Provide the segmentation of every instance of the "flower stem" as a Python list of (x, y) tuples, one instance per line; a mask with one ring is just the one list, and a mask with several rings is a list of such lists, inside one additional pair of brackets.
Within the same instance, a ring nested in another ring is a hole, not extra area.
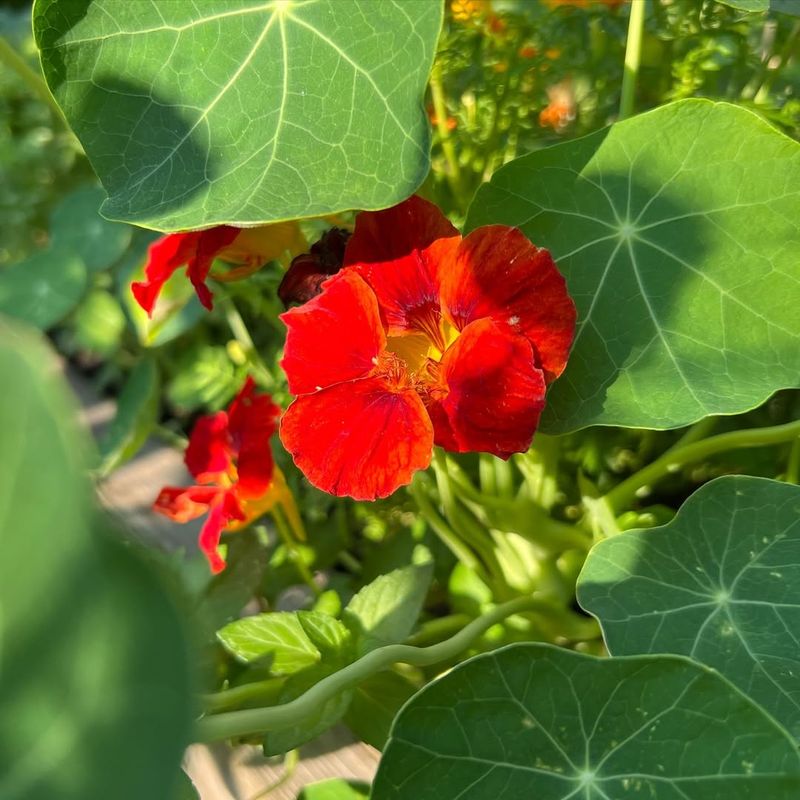
[(285, 514), (280, 504), (276, 503), (270, 511), (274, 521), (276, 529), (288, 552), (290, 559), (295, 566), (304, 583), (311, 589), (315, 596), (319, 596), (321, 591), (308, 567), (305, 562), (287, 522)]
[(239, 344), (248, 363), (258, 375), (264, 385), (270, 389), (274, 388), (276, 381), (261, 359), (247, 327), (232, 299), (230, 296), (223, 298), (221, 304), (228, 325), (234, 337)]
[(626, 46), (619, 116), (620, 121), (632, 115), (634, 108), (636, 86), (640, 64), (642, 41), (646, 8), (646, 0), (632, 0), (630, 7), (630, 12)]
[(448, 179), (456, 199), (460, 196), (461, 178), (461, 170), (447, 124), (448, 114), (442, 80), (442, 70), (440, 62), (436, 61), (433, 66), (429, 82), (436, 121), (436, 126), (440, 139), (443, 153), (448, 165)]
[(613, 488), (603, 498), (616, 515), (633, 503), (639, 490), (657, 483), (669, 474), (689, 463), (693, 463), (725, 451), (734, 449), (765, 446), (791, 441), (800, 435), (800, 420), (790, 423), (770, 427), (735, 431), (721, 434), (681, 447), (671, 449), (647, 466)]
[(296, 724), (316, 712), (333, 696), (356, 685), (377, 672), (397, 663), (404, 663), (416, 666), (427, 666), (446, 661), (458, 655), (490, 627), (517, 613), (551, 606), (538, 598), (520, 597), (498, 606), (466, 626), (453, 636), (436, 644), (421, 648), (403, 644), (388, 645), (376, 649), (319, 682), (299, 697), (287, 703), (267, 708), (246, 709), (202, 717), (197, 724), (196, 741), (208, 742), (250, 735), (261, 732), (279, 730)]

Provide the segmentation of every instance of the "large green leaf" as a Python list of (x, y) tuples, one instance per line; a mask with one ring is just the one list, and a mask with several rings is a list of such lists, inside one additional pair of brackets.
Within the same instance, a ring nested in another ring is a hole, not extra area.
[(614, 655), (662, 652), (686, 654), (717, 669), (783, 723), (796, 736), (800, 736), (800, 503), (799, 487), (759, 478), (726, 476), (706, 484), (688, 499), (672, 522), (658, 529), (631, 531), (599, 543), (590, 553), (578, 583), (579, 602), (600, 620), (608, 647)]
[(800, 4), (795, 0), (719, 0), (717, 1), (741, 11), (752, 12), (765, 12), (771, 10), (777, 12), (795, 16), (800, 16)]
[(522, 797), (544, 800), (622, 800), (627, 797), (654, 800), (750, 800), (757, 797), (790, 800), (800, 793), (800, 757), (791, 737), (747, 697), (713, 671), (680, 656), (652, 656), (600, 659), (544, 645), (520, 644), (471, 659), (422, 690), (402, 710), (395, 723), (373, 786), (372, 800), (517, 800)]
[(429, 168), (429, 127), (421, 104), (442, 19), (442, 3), (424, 0), (205, 0), (201, 3), (95, 0), (77, 3), (37, 0), (33, 14), (35, 34), (47, 83), (66, 115), (110, 197), (102, 207), (105, 215), (166, 231), (222, 223), (251, 223), (313, 216), (354, 208), (382, 208), (404, 199), (422, 182)]
[(732, 414), (754, 407), (779, 388), (800, 385), (800, 318), (796, 307), (800, 218), (800, 147), (751, 112), (723, 103), (689, 99), (653, 110), (586, 137), (532, 153), (505, 166), (477, 194), (470, 209), (468, 227), (498, 222), (519, 226), (534, 243), (551, 249), (579, 309), (579, 326), (567, 369), (551, 390), (542, 428), (551, 432), (564, 432), (595, 424), (663, 428), (685, 425), (710, 414)]
[(0, 493), (0, 655), (0, 796), (5, 800), (108, 800), (172, 800), (176, 793), (181, 755), (187, 742), (190, 722), (188, 659), (178, 614), (153, 573), (128, 549), (97, 531), (84, 476), (86, 447), (75, 431), (76, 415), (52, 369), (50, 352), (15, 329), (0, 329)]

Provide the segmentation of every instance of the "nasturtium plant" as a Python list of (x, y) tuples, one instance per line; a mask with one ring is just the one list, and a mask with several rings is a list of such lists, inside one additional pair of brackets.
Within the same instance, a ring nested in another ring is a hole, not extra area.
[(106, 216), (161, 230), (194, 228), (222, 223), (253, 223), (313, 216), (354, 208), (380, 208), (398, 201), (419, 187), (429, 167), (429, 133), (422, 107), (422, 97), (441, 23), (441, 4), (425, 0), (374, 2), (370, 0), (250, 0), (233, 4), (211, 0), (198, 4), (137, 2), (132, 4), (100, 0), (78, 5), (38, 0), (34, 10), (34, 28), (48, 85), (64, 110), (109, 196), (102, 210)]
[(600, 619), (610, 652), (614, 655), (669, 652), (685, 654), (719, 671), (762, 706), (796, 736), (800, 735), (800, 656), (794, 634), (800, 620), (800, 571), (800, 488), (775, 481), (743, 476), (726, 476), (706, 484), (687, 500), (674, 520), (661, 528), (635, 531), (599, 543), (590, 553), (576, 587), (581, 605)]
[(800, 383), (800, 320), (794, 306), (797, 267), (795, 243), (800, 232), (800, 147), (748, 110), (705, 100), (688, 100), (664, 106), (583, 138), (532, 153), (500, 169), (477, 194), (469, 210), (468, 227), (500, 222), (519, 226), (534, 242), (552, 251), (578, 307), (578, 328), (566, 371), (551, 392), (541, 426), (556, 434), (598, 424), (656, 428), (681, 427), (708, 415), (742, 413), (767, 399), (774, 391)]
[(548, 800), (620, 798), (630, 796), (708, 800), (722, 796), (744, 798), (755, 792), (771, 798), (793, 798), (800, 789), (800, 754), (790, 736), (755, 704), (714, 671), (678, 656), (599, 659), (541, 645), (519, 644), (472, 659), (421, 691), (401, 712), (394, 725), (371, 793), (374, 800), (416, 797), (421, 798), (508, 799), (529, 796)]
[[(518, 800), (792, 800), (800, 794), (800, 574), (800, 149), (800, 26), (793, 0), (34, 0), (26, 9), (0, 11), (0, 519), (4, 546), (0, 558), (0, 794), (5, 800), (217, 799), (203, 760), (237, 785), (241, 760), (180, 758), (188, 742), (246, 744), (284, 762), (282, 777), (259, 792), (309, 800)], [(295, 768), (311, 747), (333, 749), (350, 736), (382, 752), (372, 786), (335, 777), (324, 753), (304, 788)], [(61, 369), (84, 400), (98, 447), (87, 444), (55, 372)], [(115, 512), (112, 526), (94, 502), (92, 492)], [(34, 325), (35, 335), (6, 324), (5, 316)], [(32, 341), (49, 338), (59, 358)]]

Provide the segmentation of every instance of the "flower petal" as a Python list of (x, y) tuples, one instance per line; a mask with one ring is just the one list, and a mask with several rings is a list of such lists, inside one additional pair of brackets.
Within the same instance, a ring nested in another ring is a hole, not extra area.
[(226, 412), (222, 411), (213, 414), (200, 417), (194, 425), (184, 457), (185, 463), (191, 474), (199, 481), (203, 483), (217, 480), (220, 475), (228, 472), (232, 459), (232, 446), (230, 437), (228, 416)]
[(348, 496), (358, 500), (372, 500), (392, 494), (397, 488), (410, 482), (414, 472), (429, 466), (433, 444), (433, 428), (420, 398), (413, 389), (393, 386), (383, 377), (376, 376), (333, 386), (314, 394), (300, 397), (288, 408), (281, 421), (280, 438), (296, 464), (314, 486), (337, 496)]
[(410, 332), (432, 333), (432, 326), (437, 328), (440, 314), (437, 264), (455, 250), (460, 239), (458, 232), (435, 205), (417, 196), (413, 196), (398, 205), (382, 211), (360, 213), (356, 220), (355, 230), (345, 249), (345, 266), (353, 265), (375, 291), (383, 319), (389, 334), (395, 336)]
[(131, 290), (138, 303), (151, 316), (158, 296), (164, 284), (179, 267), (187, 264), (187, 272), (202, 304), (210, 310), (212, 306), (211, 293), (205, 285), (205, 280), (214, 258), (221, 249), (232, 243), (240, 232), (238, 228), (221, 225), (207, 230), (170, 234), (161, 238), (151, 245), (148, 251), (148, 260), (145, 270), (145, 281), (131, 283)]
[(185, 523), (202, 515), (208, 511), (211, 504), (218, 496), (222, 490), (214, 486), (192, 486), (188, 487), (163, 487), (153, 506), (154, 510), (180, 523)]
[(288, 330), (283, 358), (281, 365), (287, 376), (290, 392), (296, 395), (305, 394), (342, 382), (365, 376), (371, 371), (386, 342), (374, 293), (361, 277), (351, 270), (346, 270), (325, 281), (322, 293), (302, 306), (290, 310), (280, 315)]
[(277, 429), (277, 420), (280, 415), (280, 409), (266, 393), (256, 394), (256, 388), (253, 379), (248, 377), (244, 385), (228, 409), (228, 427), (238, 469), (237, 494), (243, 499), (257, 498), (267, 490), (272, 482), (274, 465), (270, 444), (270, 439)]
[(434, 425), (436, 443), (448, 450), (458, 452), (476, 451), (487, 452), (506, 458), (513, 453), (526, 451), (529, 447), (545, 402), (545, 384), (543, 372), (534, 365), (532, 346), (527, 338), (510, 330), (507, 325), (485, 318), (468, 325), (442, 358), (440, 378), (447, 390), (445, 395), (428, 406)]
[(576, 309), (567, 291), (565, 282), (547, 250), (535, 247), (518, 229), (499, 225), (478, 228), (463, 239), (452, 262), (440, 272), (442, 301), (446, 312), (456, 327), (462, 329), (471, 322), (486, 316), (507, 323), (530, 340), (548, 382), (559, 376), (565, 367), (574, 333)]
[(342, 268), (346, 244), (350, 236), (350, 232), (344, 229), (334, 227), (323, 234), (320, 240), (310, 247), (310, 252), (300, 255), (293, 259), (277, 290), (278, 296), (286, 309), (293, 303), (305, 303), (320, 293), (323, 282)]
[(226, 564), (218, 550), (221, 534), (224, 528), (233, 520), (241, 521), (246, 518), (232, 492), (227, 491), (211, 506), (209, 515), (201, 530), (198, 540), (199, 549), (207, 556), (212, 574), (217, 574), (225, 568)]

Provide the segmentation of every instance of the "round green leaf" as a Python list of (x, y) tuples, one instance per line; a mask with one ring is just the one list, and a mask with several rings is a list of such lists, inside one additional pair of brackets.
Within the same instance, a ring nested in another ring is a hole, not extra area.
[(66, 390), (53, 376), (51, 353), (16, 330), (3, 327), (0, 337), (0, 496), (0, 652), (2, 659), (0, 694), (0, 796), (5, 800), (107, 800), (173, 800), (180, 760), (188, 738), (191, 719), (188, 656), (178, 614), (155, 575), (130, 549), (100, 533), (90, 501), (90, 488), (85, 480), (86, 446), (77, 434), (74, 410), (66, 400)]
[(0, 270), (0, 312), (45, 330), (57, 324), (78, 305), (86, 289), (87, 276), (84, 264), (78, 256), (69, 252), (58, 253), (51, 248), (31, 256), (26, 260)]
[(126, 325), (125, 315), (119, 302), (114, 295), (103, 289), (96, 289), (91, 291), (78, 308), (73, 318), (73, 326), (76, 345), (102, 356), (110, 356), (118, 347)]
[(630, 531), (599, 543), (590, 553), (577, 585), (580, 604), (600, 620), (609, 650), (615, 655), (661, 652), (685, 654), (718, 670), (783, 723), (796, 737), (800, 735), (800, 487), (760, 478), (727, 476), (706, 484), (687, 500), (671, 523), (657, 529)]
[(131, 229), (127, 226), (107, 220), (100, 216), (99, 209), (106, 195), (100, 187), (92, 186), (85, 186), (66, 195), (53, 212), (50, 228), (51, 238), (51, 248), (57, 252), (68, 250), (80, 256), (90, 271), (97, 271), (109, 266), (119, 259), (126, 249), (131, 239)]
[(757, 706), (714, 671), (676, 655), (601, 659), (544, 645), (519, 644), (468, 660), (418, 693), (402, 710), (394, 725), (373, 786), (372, 800), (519, 800), (621, 800), (626, 797), (659, 800), (747, 800), (757, 797), (790, 800), (800, 792), (800, 755), (788, 734)]
[(205, 0), (201, 3), (128, 3), (100, 0), (77, 3), (38, 0), (34, 9), (34, 29), (47, 82), (110, 196), (102, 208), (106, 216), (166, 231), (224, 223), (254, 223), (308, 217), (355, 208), (382, 208), (398, 202), (417, 189), (429, 169), (429, 129), (422, 102), (442, 19), (442, 4), (425, 0), (271, 0)]
[(748, 111), (728, 104), (690, 99), (656, 109), (586, 137), (532, 153), (506, 165), (475, 195), (467, 225), (502, 223), (519, 226), (535, 244), (549, 248), (565, 276), (579, 312), (579, 324), (567, 369), (551, 390), (541, 428), (548, 432), (565, 432), (596, 424), (663, 429), (686, 425), (710, 414), (735, 414), (754, 407), (779, 388), (800, 386), (800, 316), (797, 312), (797, 244), (800, 239), (800, 146)]

